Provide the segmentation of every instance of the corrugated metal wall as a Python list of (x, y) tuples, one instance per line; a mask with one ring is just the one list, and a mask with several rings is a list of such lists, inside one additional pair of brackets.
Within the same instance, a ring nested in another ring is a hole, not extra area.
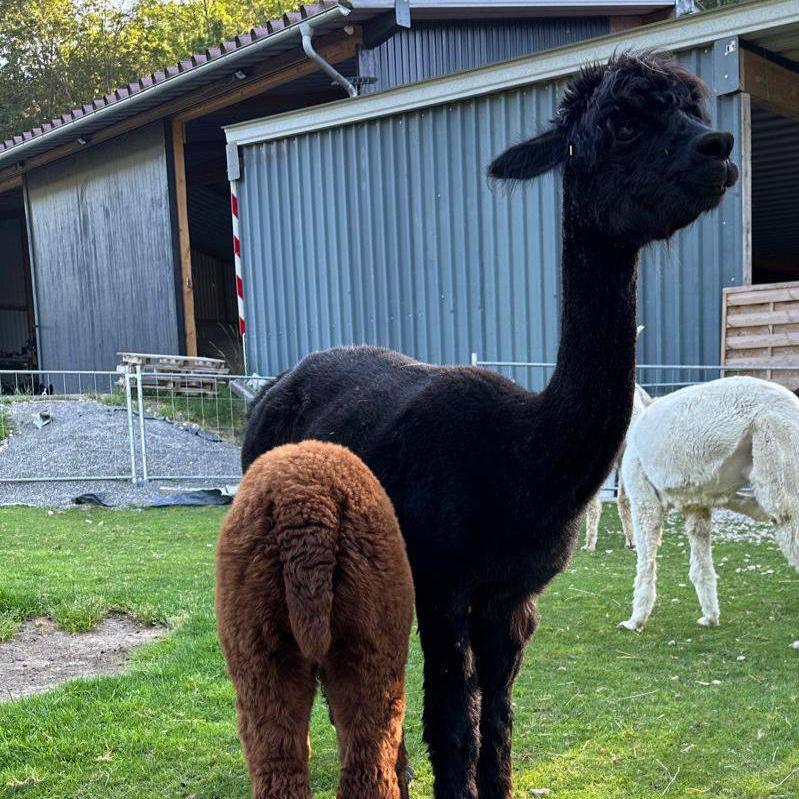
[(158, 123), (34, 171), (27, 176), (31, 216), (29, 220), (37, 291), (42, 368), (54, 369), (113, 369), (118, 351), (179, 353), (175, 276), (164, 130)]
[[(720, 363), (722, 287), (741, 285), (743, 278), (742, 181), (739, 181), (716, 210), (704, 216), (690, 228), (679, 233), (668, 243), (649, 248), (642, 257), (639, 319), (646, 327), (639, 344), (639, 363), (716, 364)], [(738, 93), (717, 98), (709, 105), (714, 124), (720, 129), (732, 132), (736, 139), (732, 159), (741, 164), (741, 99)], [(718, 82), (714, 73), (713, 47), (709, 46), (680, 54), (680, 60), (711, 87)], [(660, 380), (697, 379), (695, 371), (690, 376), (667, 373), (655, 376)]]
[(14, 353), (22, 349), (30, 336), (23, 262), (23, 253), (22, 222), (18, 219), (0, 219), (0, 352)]
[[(488, 189), (483, 169), (505, 146), (542, 127), (553, 113), (562, 86), (548, 83), (286, 140), (245, 147), (241, 198), (249, 367), (266, 374), (287, 368), (309, 351), (337, 344), (365, 342), (382, 344), (433, 362), (467, 363), (473, 351), (483, 360), (554, 360), (559, 328), (560, 184), (552, 173), (506, 194)], [(741, 282), (741, 191), (728, 194), (721, 207), (665, 246), (653, 247), (643, 255), (639, 320), (647, 326), (640, 348), (642, 360), (675, 363), (718, 363), (721, 287)], [(739, 98), (730, 96), (718, 99), (711, 110), (720, 126), (739, 134)], [(712, 85), (713, 54), (710, 48), (686, 54), (684, 61)], [(517, 370), (513, 376), (532, 386), (540, 385), (543, 377)]]
[(376, 78), (378, 82), (364, 86), (364, 93), (379, 91), (489, 64), (609, 33), (608, 17), (595, 16), (581, 18), (571, 17), (506, 21), (499, 20), (426, 23), (415, 23), (411, 29), (403, 29), (375, 48), (361, 50), (359, 57), (359, 75)]

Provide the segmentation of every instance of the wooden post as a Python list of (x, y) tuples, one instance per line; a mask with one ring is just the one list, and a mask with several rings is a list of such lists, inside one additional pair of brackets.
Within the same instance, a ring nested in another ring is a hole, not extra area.
[(185, 125), (181, 120), (172, 119), (172, 137), (174, 165), (176, 207), (184, 321), (185, 344), (186, 356), (197, 356), (197, 341), (191, 257), (191, 247), (188, 216), (184, 143), (185, 139)]
[(740, 176), (742, 199), (742, 285), (751, 286), (753, 282), (752, 245), (752, 198), (751, 193), (752, 185), (751, 162), (751, 96), (744, 91), (741, 95), (741, 151)]
[[(22, 245), (23, 276), (26, 301), (26, 308), (28, 320), (28, 324), (29, 338), (36, 339), (36, 320), (31, 271), (32, 267), (30, 256), (26, 217), (23, 212), (23, 215), (19, 217), (20, 231), (20, 237)], [(38, 361), (38, 351), (37, 353), (37, 363)]]

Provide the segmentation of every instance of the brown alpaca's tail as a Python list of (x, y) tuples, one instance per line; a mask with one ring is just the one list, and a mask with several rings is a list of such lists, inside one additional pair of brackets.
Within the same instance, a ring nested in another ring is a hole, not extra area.
[(328, 652), (331, 641), (331, 617), (333, 602), (333, 577), (338, 555), (339, 521), (337, 509), (327, 497), (296, 497), (281, 507), (276, 515), (276, 534), (281, 559), (290, 627), (302, 654), (310, 660), (320, 662)]

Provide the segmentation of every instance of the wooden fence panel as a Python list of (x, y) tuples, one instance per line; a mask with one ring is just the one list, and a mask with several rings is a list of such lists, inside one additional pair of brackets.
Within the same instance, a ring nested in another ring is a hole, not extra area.
[(754, 370), (742, 374), (749, 374), (778, 382), (793, 390), (799, 386), (799, 282), (782, 283), (724, 288), (721, 364), (733, 366), (743, 366), (747, 365), (781, 367), (797, 365), (795, 370), (783, 371), (778, 369)]

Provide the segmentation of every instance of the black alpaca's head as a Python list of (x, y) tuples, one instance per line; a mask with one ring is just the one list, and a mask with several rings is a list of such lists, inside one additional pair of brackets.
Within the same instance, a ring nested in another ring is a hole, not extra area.
[(602, 233), (636, 246), (668, 237), (719, 203), (727, 188), (735, 184), (739, 170), (729, 159), (733, 144), (732, 134), (711, 130), (704, 104), (708, 90), (703, 82), (667, 55), (648, 52), (620, 54), (606, 64), (587, 67), (569, 84), (550, 128), (537, 137), (508, 149), (491, 164), (488, 174), (495, 179), (527, 180), (562, 164), (572, 181), (573, 209)]

